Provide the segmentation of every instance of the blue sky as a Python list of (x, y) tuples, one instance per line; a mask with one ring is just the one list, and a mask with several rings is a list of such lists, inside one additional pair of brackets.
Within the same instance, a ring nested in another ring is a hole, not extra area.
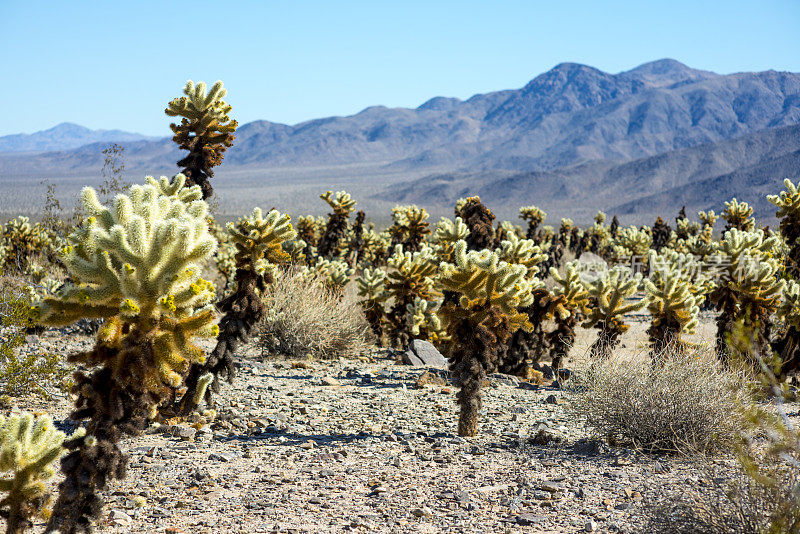
[(154, 135), (170, 134), (163, 109), (168, 101), (179, 94), (186, 80), (224, 81), (229, 90), (228, 99), (240, 124), (257, 118), (292, 124), (317, 117), (352, 114), (370, 105), (414, 107), (436, 95), (466, 98), (474, 94), (519, 86), (562, 61), (585, 63), (609, 72), (619, 72), (651, 60), (670, 57), (697, 68), (724, 73), (773, 69), (800, 72), (800, 0), (723, 1), (679, 0), (624, 1), (604, 0), (580, 1), (381, 1), (216, 1), (58, 1), (0, 0), (0, 98), (5, 103), (0, 135), (44, 129), (68, 120), (93, 128), (117, 128)]

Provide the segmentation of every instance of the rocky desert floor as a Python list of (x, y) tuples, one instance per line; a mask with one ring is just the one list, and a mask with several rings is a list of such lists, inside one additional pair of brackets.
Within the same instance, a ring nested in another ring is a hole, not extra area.
[[(143, 435), (123, 442), (131, 457), (128, 477), (109, 486), (100, 532), (223, 533), (280, 532), (639, 532), (644, 506), (665, 490), (708, 485), (701, 465), (717, 461), (719, 473), (735, 464), (732, 458), (693, 460), (609, 447), (583, 427), (568, 411), (569, 392), (553, 386), (537, 386), (506, 375), (494, 375), (485, 390), (479, 437), (466, 439), (455, 434), (458, 411), (454, 399), (456, 389), (444, 379), (421, 384), (420, 376), (446, 377), (446, 372), (397, 364), (395, 354), (380, 350), (360, 358), (335, 361), (292, 361), (262, 356), (256, 339), (239, 357), (237, 382), (225, 386), (213, 421), (197, 415), (186, 422), (155, 424)], [(91, 338), (51, 329), (28, 342), (21, 350), (70, 352), (91, 345)], [(55, 395), (51, 400), (13, 399), (20, 408), (47, 411), (65, 426), (70, 404), (68, 397)], [(632, 317), (634, 324), (621, 349), (635, 353), (644, 342), (644, 318)], [(594, 337), (594, 331), (582, 331), (573, 352), (583, 354)], [(699, 336), (709, 336), (713, 326), (707, 319)]]

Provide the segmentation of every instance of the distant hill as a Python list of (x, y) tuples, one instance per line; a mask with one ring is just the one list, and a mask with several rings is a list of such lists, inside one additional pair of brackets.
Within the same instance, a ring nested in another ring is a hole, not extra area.
[(50, 129), (29, 134), (17, 134), (0, 136), (0, 152), (23, 152), (46, 151), (67, 150), (77, 148), (94, 142), (123, 142), (155, 139), (156, 138), (118, 130), (92, 130), (76, 124), (66, 122), (57, 125)]
[[(736, 195), (747, 200), (752, 182), (780, 181), (791, 173), (789, 155), (800, 146), (800, 92), (800, 73), (770, 71), (722, 75), (692, 68), (666, 58), (615, 75), (575, 63), (563, 63), (538, 76), (522, 88), (476, 95), (466, 100), (436, 96), (415, 109), (370, 107), (353, 116), (324, 118), (293, 125), (259, 121), (243, 124), (217, 175), (220, 187), (243, 201), (252, 201), (256, 190), (271, 203), (277, 187), (286, 210), (307, 208), (289, 189), (302, 186), (307, 191), (347, 186), (366, 208), (411, 200), (424, 205), (450, 206), (462, 194), (480, 193), (500, 213), (513, 213), (521, 203), (535, 203), (555, 214), (590, 213), (599, 209), (624, 211), (630, 220), (651, 219), (652, 210), (677, 210), (676, 202), (720, 208), (722, 201)], [(102, 164), (101, 142), (36, 154), (0, 153), (0, 186), (30, 177), (96, 176)], [(146, 173), (174, 173), (181, 153), (167, 138), (126, 141), (126, 167), (134, 177)], [(704, 190), (702, 199), (690, 196)]]

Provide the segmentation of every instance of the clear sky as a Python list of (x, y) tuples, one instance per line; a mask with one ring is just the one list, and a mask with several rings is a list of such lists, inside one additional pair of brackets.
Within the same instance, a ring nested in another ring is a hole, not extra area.
[(518, 87), (562, 61), (579, 62), (610, 72), (627, 70), (647, 61), (670, 57), (697, 68), (724, 73), (773, 69), (800, 72), (800, 0), (638, 0), (416, 1), (287, 0), (191, 2), (169, 0), (101, 1), (0, 0), (0, 101), (5, 102), (0, 135), (41, 130), (67, 120), (93, 128), (116, 128), (153, 135), (169, 135), (163, 108), (170, 99), (179, 95), (186, 80), (224, 81), (229, 90), (228, 99), (240, 123), (261, 119), (292, 124), (313, 118), (352, 114), (370, 105), (415, 107), (434, 95), (466, 98), (477, 93)]

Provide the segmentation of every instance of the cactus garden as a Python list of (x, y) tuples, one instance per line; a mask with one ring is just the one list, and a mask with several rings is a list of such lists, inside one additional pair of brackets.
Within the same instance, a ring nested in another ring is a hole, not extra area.
[[(320, 192), (315, 213), (288, 213), (265, 197), (230, 221), (215, 215), (215, 171), (235, 142), (238, 124), (224, 85), (190, 81), (166, 109), (180, 156), (172, 176), (140, 176), (109, 196), (88, 185), (81, 191), (76, 218), (57, 220), (16, 216), (0, 226), (1, 317), (0, 378), (0, 511), (9, 532), (442, 532), (637, 531), (637, 518), (664, 486), (717, 484), (689, 454), (708, 454), (718, 465), (717, 478), (746, 473), (765, 491), (773, 490), (787, 471), (758, 472), (757, 458), (779, 458), (797, 467), (797, 391), (800, 349), (800, 183), (776, 175), (770, 197), (778, 225), (762, 225), (749, 202), (733, 198), (713, 211), (656, 215), (652, 226), (624, 225), (600, 211), (590, 222), (564, 217), (553, 223), (537, 205), (514, 206), (519, 218), (504, 221), (476, 194), (452, 199), (452, 212), (436, 221), (424, 205), (398, 204), (388, 213), (371, 213), (345, 190)], [(799, 532), (800, 501), (785, 495), (761, 532)]]

